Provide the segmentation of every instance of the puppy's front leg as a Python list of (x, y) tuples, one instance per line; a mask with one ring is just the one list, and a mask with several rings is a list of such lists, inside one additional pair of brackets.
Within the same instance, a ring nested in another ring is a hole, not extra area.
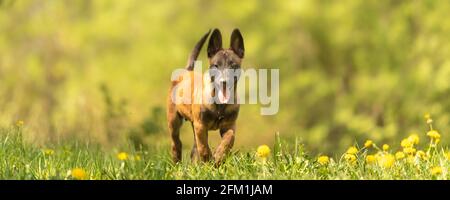
[(208, 133), (206, 128), (203, 124), (199, 123), (194, 123), (195, 137), (197, 148), (198, 155), (201, 161), (205, 162), (210, 160), (211, 155), (211, 151), (208, 144)]
[(226, 128), (222, 128), (220, 129), (220, 133), (222, 138), (221, 142), (217, 148), (214, 155), (215, 163), (216, 165), (220, 165), (223, 161), (226, 154), (230, 151), (234, 144), (235, 134), (235, 125), (230, 126), (232, 127)]

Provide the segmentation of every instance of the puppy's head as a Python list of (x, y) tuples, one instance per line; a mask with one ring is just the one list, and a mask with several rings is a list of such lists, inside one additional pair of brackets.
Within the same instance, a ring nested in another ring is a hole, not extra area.
[(231, 35), (230, 43), (230, 47), (227, 49), (222, 48), (222, 37), (220, 31), (215, 28), (210, 38), (207, 50), (207, 54), (209, 59), (211, 80), (214, 86), (215, 90), (213, 91), (215, 96), (218, 98), (218, 102), (223, 104), (228, 103), (232, 96), (231, 91), (235, 92), (236, 85), (240, 75), (241, 63), (245, 53), (243, 37), (238, 29), (234, 29)]

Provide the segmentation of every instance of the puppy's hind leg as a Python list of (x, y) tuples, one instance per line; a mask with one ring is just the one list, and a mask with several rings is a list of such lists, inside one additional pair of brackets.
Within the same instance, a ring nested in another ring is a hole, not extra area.
[(182, 124), (182, 117), (175, 111), (174, 106), (174, 105), (170, 106), (169, 105), (168, 113), (167, 113), (169, 133), (171, 137), (171, 146), (172, 160), (176, 163), (181, 161), (182, 155), (182, 144), (180, 138), (180, 128)]
[(198, 154), (196, 140), (195, 135), (195, 131), (193, 123), (191, 122), (192, 129), (194, 137), (193, 145), (190, 156), (191, 158), (191, 160), (192, 162), (196, 162), (198, 159)]

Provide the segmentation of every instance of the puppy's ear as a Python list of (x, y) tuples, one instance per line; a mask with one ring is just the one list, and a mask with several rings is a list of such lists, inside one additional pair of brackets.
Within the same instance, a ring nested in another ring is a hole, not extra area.
[(212, 34), (209, 40), (208, 49), (207, 47), (207, 52), (208, 58), (209, 58), (213, 57), (216, 53), (222, 49), (222, 37), (220, 32), (218, 29), (214, 29)]
[(234, 29), (231, 36), (230, 44), (230, 48), (241, 58), (245, 57), (244, 56), (244, 53), (245, 51), (243, 38), (239, 30), (240, 29)]

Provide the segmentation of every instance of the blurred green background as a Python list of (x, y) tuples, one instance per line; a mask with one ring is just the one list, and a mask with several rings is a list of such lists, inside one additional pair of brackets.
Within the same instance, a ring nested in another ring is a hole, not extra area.
[[(259, 116), (260, 105), (242, 105), (238, 122), (236, 147), (252, 149), (255, 145), (272, 143), (276, 132), (292, 143), (297, 137), (311, 151), (334, 152), (339, 148), (369, 139), (379, 142), (398, 142), (400, 138), (414, 132), (425, 138), (426, 125), (423, 118), (424, 113), (430, 113), (434, 120), (434, 125), (443, 135), (442, 141), (447, 145), (450, 114), (450, 2), (429, 0), (419, 1), (294, 0), (278, 1), (255, 0), (223, 1), (193, 0), (172, 1), (50, 0), (0, 0), (0, 125), (7, 126), (18, 120), (24, 120), (28, 140), (38, 143), (56, 142), (74, 138), (96, 142), (109, 146), (115, 146), (130, 139), (134, 143), (149, 146), (167, 145), (169, 141), (165, 120), (165, 103), (171, 72), (185, 65), (187, 57), (196, 41), (210, 28), (221, 28), (225, 46), (234, 27), (239, 28), (244, 36), (246, 51), (243, 67), (280, 68), (280, 112), (274, 116)], [(185, 123), (182, 134), (185, 147), (189, 148), (193, 139), (190, 125)], [(213, 146), (218, 145), (219, 133), (210, 131)], [(204, 48), (200, 59), (206, 62), (206, 53)]]

